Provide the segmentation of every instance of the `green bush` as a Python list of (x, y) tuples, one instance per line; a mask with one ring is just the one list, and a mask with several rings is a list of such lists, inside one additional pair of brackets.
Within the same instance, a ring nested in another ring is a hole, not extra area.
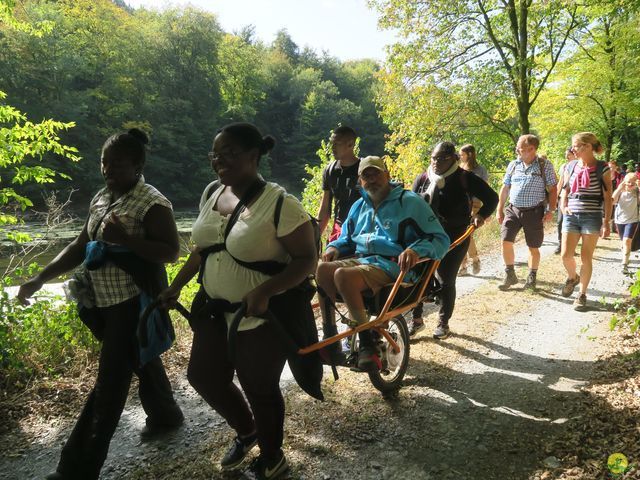
[(631, 300), (629, 303), (616, 305), (616, 309), (619, 313), (613, 316), (610, 322), (610, 327), (612, 331), (617, 325), (627, 325), (630, 329), (631, 333), (637, 333), (640, 326), (640, 311), (638, 303), (639, 303), (640, 289), (640, 270), (635, 273), (635, 280), (629, 289), (631, 296)]
[[(0, 388), (6, 388), (10, 385), (18, 386), (30, 378), (45, 375), (58, 375), (63, 374), (76, 364), (76, 360), (82, 351), (84, 357), (97, 353), (99, 349), (98, 344), (88, 329), (83, 325), (78, 316), (75, 304), (66, 302), (60, 295), (42, 296), (28, 306), (21, 306), (14, 299), (10, 299), (7, 288), (13, 285), (12, 277), (3, 277), (0, 283)], [(32, 263), (29, 270), (36, 268)]]

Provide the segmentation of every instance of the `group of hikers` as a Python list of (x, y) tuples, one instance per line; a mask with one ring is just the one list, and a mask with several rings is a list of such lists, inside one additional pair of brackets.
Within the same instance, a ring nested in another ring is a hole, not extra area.
[[(241, 476), (246, 479), (273, 479), (282, 477), (289, 468), (282, 448), (285, 406), (279, 383), (287, 356), (271, 323), (264, 320), (267, 311), (282, 321), (311, 316), (311, 295), (301, 295), (301, 287), (314, 273), (321, 296), (322, 328), (325, 338), (337, 334), (335, 302), (339, 294), (348, 311), (351, 326), (360, 325), (370, 320), (361, 295), (394, 282), (401, 270), (408, 271), (406, 281), (417, 280), (413, 268), (422, 256), (440, 260), (436, 274), (441, 285), (438, 323), (432, 336), (441, 340), (450, 335), (449, 322), (455, 308), (457, 276), (481, 272), (480, 257), (471, 237), (450, 250), (450, 245), (472, 225), (479, 229), (495, 212), (501, 231), (505, 276), (499, 288), (506, 291), (516, 284), (514, 241), (522, 229), (529, 252), (526, 288), (535, 289), (545, 222), (550, 220), (557, 207), (561, 212), (560, 251), (568, 275), (561, 294), (567, 298), (580, 285), (574, 305), (579, 310), (585, 307), (594, 250), (599, 237), (608, 235), (613, 201), (619, 204), (615, 220), (624, 245), (623, 257), (628, 262), (629, 242), (638, 226), (637, 183), (627, 175), (613, 192), (611, 167), (596, 159), (603, 147), (593, 133), (574, 134), (559, 180), (550, 161), (538, 154), (539, 138), (523, 134), (516, 144), (516, 159), (508, 165), (499, 194), (488, 185), (487, 171), (478, 163), (475, 146), (441, 142), (433, 148), (427, 170), (416, 178), (410, 191), (392, 180), (384, 159), (376, 156), (358, 157), (355, 152), (357, 133), (347, 125), (336, 128), (330, 138), (334, 159), (324, 170), (318, 222), (321, 232), (330, 224), (329, 240), (319, 262), (315, 223), (298, 200), (275, 183), (267, 182), (257, 173), (261, 157), (274, 148), (276, 140), (247, 123), (234, 123), (217, 130), (209, 160), (218, 178), (203, 190), (192, 232), (193, 250), (172, 283), (154, 291), (164, 308), (175, 307), (183, 287), (197, 274), (201, 287), (191, 307), (190, 325), (194, 334), (187, 374), (190, 384), (235, 432), (235, 437), (220, 462), (223, 469), (237, 468), (257, 444), (260, 451)], [(146, 265), (174, 262), (179, 254), (178, 235), (169, 200), (144, 180), (147, 136), (138, 129), (112, 135), (103, 145), (100, 168), (106, 185), (90, 201), (88, 218), (80, 234), (34, 277), (21, 286), (17, 298), (24, 304), (45, 283), (84, 264), (103, 245), (106, 259), (82, 273), (91, 298), (83, 300), (92, 313), (91, 329), (102, 342), (96, 383), (64, 447), (56, 470), (47, 480), (97, 479), (124, 407), (133, 373), (139, 377), (139, 396), (148, 420), (140, 436), (147, 440), (180, 427), (184, 420), (159, 356), (139, 363), (136, 330), (145, 292), (136, 272), (113, 260), (122, 251)], [(357, 368), (366, 372), (381, 366), (371, 330), (360, 331)], [(425, 328), (421, 305), (412, 311), (411, 336)], [(333, 361), (343, 353), (337, 342), (323, 352)], [(574, 251), (582, 239), (580, 273), (576, 269)], [(239, 323), (234, 323), (239, 304), (246, 310)], [(229, 355), (229, 331), (234, 331), (233, 355)], [(236, 373), (241, 389), (232, 381)]]

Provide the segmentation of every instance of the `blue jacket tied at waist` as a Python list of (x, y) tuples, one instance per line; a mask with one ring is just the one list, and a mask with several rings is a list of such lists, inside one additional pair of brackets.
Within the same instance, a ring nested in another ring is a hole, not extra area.
[[(430, 207), (422, 197), (397, 185), (376, 209), (366, 191), (362, 189), (362, 197), (353, 204), (344, 223), (340, 237), (327, 245), (339, 250), (341, 257), (352, 255), (360, 256), (360, 262), (377, 266), (395, 279), (401, 272), (396, 258), (407, 248), (411, 248), (421, 257), (427, 257), (435, 259), (442, 259), (448, 251), (450, 240)], [(416, 280), (416, 274), (410, 271), (405, 279), (411, 282)]]

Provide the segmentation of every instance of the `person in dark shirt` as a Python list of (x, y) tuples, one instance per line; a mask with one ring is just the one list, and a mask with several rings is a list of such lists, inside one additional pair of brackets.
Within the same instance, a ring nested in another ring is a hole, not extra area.
[(318, 218), (321, 233), (324, 231), (333, 213), (334, 222), (329, 238), (329, 242), (337, 239), (340, 235), (342, 223), (346, 218), (353, 203), (361, 197), (358, 180), (358, 171), (360, 160), (354, 153), (357, 136), (356, 132), (349, 126), (341, 126), (335, 129), (331, 137), (332, 152), (335, 159), (324, 169), (322, 186), (323, 192)]
[[(416, 178), (412, 190), (424, 197), (438, 216), (441, 223), (452, 242), (461, 236), (471, 223), (477, 228), (483, 225), (486, 219), (494, 213), (498, 203), (498, 195), (486, 182), (476, 175), (459, 167), (459, 156), (453, 143), (443, 142), (438, 144), (432, 152), (431, 163), (427, 171)], [(449, 320), (454, 310), (456, 294), (456, 278), (461, 264), (468, 250), (469, 237), (464, 242), (448, 252), (441, 262), (437, 270), (437, 274), (441, 284), (439, 322), (434, 332), (434, 338), (443, 339), (449, 336)], [(410, 330), (411, 336), (425, 328), (422, 316), (422, 303), (413, 310), (413, 320)], [(474, 196), (483, 203), (476, 215), (471, 216), (471, 200)]]

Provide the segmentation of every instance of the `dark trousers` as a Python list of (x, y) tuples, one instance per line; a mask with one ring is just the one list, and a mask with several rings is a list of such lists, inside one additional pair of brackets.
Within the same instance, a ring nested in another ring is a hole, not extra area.
[[(466, 240), (445, 255), (437, 269), (437, 274), (441, 284), (441, 291), (439, 295), (440, 302), (439, 317), (440, 323), (447, 325), (454, 311), (456, 296), (456, 281), (459, 269), (466, 254), (469, 246), (470, 239), (468, 237)], [(464, 232), (466, 228), (462, 230), (446, 231), (452, 241), (460, 237)], [(421, 303), (413, 309), (413, 318), (421, 317), (423, 312), (423, 306)]]
[[(251, 330), (238, 332), (237, 338), (235, 362), (231, 362), (228, 356), (228, 350), (226, 322), (205, 315), (192, 321), (192, 326), (194, 333), (190, 360), (187, 373), (189, 382), (211, 407), (215, 409), (240, 436), (246, 436), (256, 431), (261, 454), (269, 459), (279, 456), (283, 441), (285, 406), (279, 384), (280, 378), (286, 359), (274, 330), (267, 324)], [(241, 391), (233, 382), (234, 370), (237, 375), (248, 402), (244, 398)]]
[(558, 240), (558, 244), (561, 245), (562, 241), (562, 230), (563, 214), (560, 208), (557, 208), (557, 228)]
[(109, 445), (125, 405), (133, 373), (139, 377), (139, 395), (144, 410), (147, 415), (147, 423), (174, 425), (182, 421), (183, 415), (173, 397), (172, 390), (161, 360), (157, 358), (146, 364), (140, 369), (137, 365), (137, 346), (135, 335), (139, 311), (139, 298), (135, 298), (110, 307), (97, 309), (96, 324), (100, 326), (102, 340), (97, 379), (93, 388), (71, 434), (62, 450), (61, 456), (57, 469), (65, 478), (83, 480), (97, 479), (108, 452)]

